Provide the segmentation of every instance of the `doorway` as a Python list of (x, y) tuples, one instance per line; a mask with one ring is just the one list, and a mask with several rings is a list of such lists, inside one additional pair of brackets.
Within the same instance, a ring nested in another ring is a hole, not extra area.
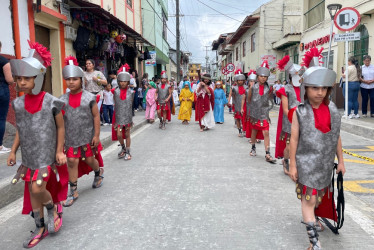
[[(50, 51), (50, 33), (49, 29), (46, 28), (38, 25), (35, 25), (35, 41), (43, 45)], [(43, 85), (41, 90), (49, 93), (52, 94), (52, 72), (51, 67), (48, 67), (45, 75)]]

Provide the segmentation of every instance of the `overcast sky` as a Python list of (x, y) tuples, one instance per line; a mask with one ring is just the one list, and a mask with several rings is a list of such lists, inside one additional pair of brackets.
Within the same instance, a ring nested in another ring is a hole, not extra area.
[[(249, 15), (260, 6), (271, 0), (184, 0), (180, 0), (180, 14), (185, 16), (180, 17), (181, 50), (192, 52), (192, 57), (190, 62), (205, 64), (205, 58), (206, 54), (204, 46), (210, 46), (214, 40), (216, 40), (220, 34), (224, 33), (233, 32), (237, 29), (246, 16)], [(169, 45), (176, 50), (176, 20), (175, 16), (176, 10), (176, 0), (168, 0), (168, 8), (169, 12), (168, 25), (168, 39)], [(211, 47), (208, 47), (208, 51), (209, 60), (213, 59), (216, 53), (211, 51)]]

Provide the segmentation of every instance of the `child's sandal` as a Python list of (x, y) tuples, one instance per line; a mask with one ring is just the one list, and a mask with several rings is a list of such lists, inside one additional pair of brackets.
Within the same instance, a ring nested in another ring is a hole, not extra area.
[(78, 195), (77, 189), (73, 189), (75, 190), (71, 190), (71, 192), (67, 197), (67, 198), (62, 204), (62, 206), (67, 207), (69, 207), (73, 205), (75, 201), (79, 198), (79, 193)]
[(99, 169), (100, 172), (98, 176), (95, 175), (94, 180), (92, 186), (92, 188), (98, 188), (102, 186), (103, 178), (104, 178), (103, 173), (104, 173), (104, 169), (100, 167), (100, 171)]
[(39, 232), (40, 228), (39, 227), (35, 227), (37, 228), (33, 231), (31, 231), (31, 235), (24, 241), (23, 246), (25, 248), (31, 248), (35, 246), (43, 239), (49, 235), (48, 230), (45, 229), (45, 226), (42, 233), (40, 235)]
[(266, 154), (265, 156), (266, 162), (268, 162), (272, 164), (275, 164), (276, 163), (276, 159), (273, 159), (271, 155), (270, 154)]

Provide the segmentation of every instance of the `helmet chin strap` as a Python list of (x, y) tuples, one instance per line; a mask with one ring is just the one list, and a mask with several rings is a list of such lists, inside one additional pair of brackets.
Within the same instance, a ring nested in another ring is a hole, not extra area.
[(293, 75), (292, 78), (292, 83), (295, 87), (299, 87), (301, 85), (300, 81), (301, 77), (298, 75)]
[(42, 89), (44, 77), (44, 74), (41, 74), (37, 75), (37, 76), (34, 81), (35, 85), (33, 89), (32, 90), (32, 94), (36, 95), (40, 93)]

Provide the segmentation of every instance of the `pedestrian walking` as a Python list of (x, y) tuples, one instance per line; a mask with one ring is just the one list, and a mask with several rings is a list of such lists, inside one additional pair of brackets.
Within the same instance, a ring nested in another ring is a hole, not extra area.
[(97, 188), (101, 187), (104, 177), (103, 161), (100, 152), (102, 149), (100, 142), (100, 121), (99, 112), (96, 101), (96, 96), (82, 89), (84, 73), (78, 65), (77, 59), (71, 56), (66, 59), (66, 65), (63, 69), (63, 76), (70, 91), (59, 98), (64, 104), (63, 111), (63, 115), (65, 127), (65, 148), (68, 166), (69, 178), (70, 192), (62, 206), (69, 207), (79, 198), (77, 187), (78, 178), (93, 171), (95, 174), (92, 187)]
[[(21, 59), (12, 59), (10, 62), (13, 75), (15, 77), (17, 89), (25, 94), (15, 99), (12, 103), (16, 116), (16, 123), (17, 129), (15, 139), (7, 161), (8, 166), (14, 166), (16, 162), (16, 153), (20, 145), (22, 154), (22, 162), (12, 181), (14, 185), (21, 177), (25, 183), (23, 209), (22, 214), (32, 214), (35, 222), (36, 228), (22, 245), (27, 248), (35, 247), (39, 242), (50, 234), (58, 232), (62, 225), (62, 207), (60, 202), (66, 199), (68, 176), (66, 164), (66, 158), (63, 152), (64, 138), (64, 122), (61, 111), (64, 103), (57, 98), (41, 90), (46, 70), (51, 64), (51, 53), (41, 44), (29, 42), (30, 50), (28, 57)], [(45, 221), (44, 206), (47, 210), (47, 221)]]
[(166, 128), (166, 120), (171, 116), (170, 112), (171, 112), (170, 102), (169, 102), (172, 95), (172, 92), (169, 84), (168, 83), (168, 77), (165, 71), (161, 71), (161, 82), (158, 86), (156, 90), (157, 96), (157, 114), (160, 121), (160, 123), (159, 128), (165, 130)]
[(113, 114), (114, 108), (114, 102), (113, 98), (112, 87), (110, 83), (108, 83), (105, 87), (104, 91), (103, 92), (103, 108), (102, 106), (103, 112), (103, 116), (105, 121), (104, 125), (112, 125)]
[(113, 123), (112, 128), (112, 140), (118, 140), (120, 144), (121, 148), (120, 152), (118, 154), (118, 158), (124, 158), (124, 160), (131, 160), (132, 156), (130, 152), (131, 141), (130, 132), (133, 122), (132, 108), (134, 96), (134, 91), (130, 88), (129, 83), (130, 85), (131, 75), (127, 71), (128, 69), (123, 65), (119, 70), (117, 76), (119, 87), (112, 90), (114, 97), (114, 105), (115, 111)]
[(141, 84), (140, 83), (137, 89), (138, 95), (137, 93), (138, 97), (138, 107), (140, 106), (142, 110), (143, 106), (142, 104), (143, 102), (143, 85)]
[(194, 101), (194, 94), (191, 88), (191, 85), (189, 81), (185, 81), (183, 84), (183, 87), (181, 91), (179, 96), (180, 104), (180, 108), (178, 116), (178, 120), (182, 120), (182, 124), (186, 125), (189, 124), (190, 118), (191, 120), (192, 110), (192, 105)]
[[(331, 187), (331, 177), (334, 166), (335, 155), (337, 156), (338, 162), (336, 173), (342, 172), (344, 176), (345, 170), (340, 133), (341, 117), (337, 108), (334, 103), (329, 100), (329, 96), (336, 79), (336, 73), (329, 69), (319, 66), (319, 58), (318, 53), (312, 57), (303, 57), (304, 64), (308, 68), (303, 75), (303, 84), (305, 87), (305, 101), (297, 107), (292, 119), (290, 146), (290, 167), (289, 175), (296, 184), (296, 191), (298, 199), (301, 199), (301, 203), (303, 222), (305, 224), (310, 243), (309, 249), (322, 249), (317, 232), (323, 230), (322, 225), (316, 219), (315, 209), (319, 206), (322, 201), (325, 194), (332, 195), (329, 191)], [(328, 200), (330, 204), (332, 200)]]
[(155, 114), (157, 106), (156, 99), (157, 101), (157, 96), (156, 91), (157, 87), (155, 83), (152, 81), (151, 81), (147, 90), (146, 91), (145, 95), (146, 99), (146, 108), (145, 117), (149, 123), (153, 123), (155, 119)]
[[(246, 138), (251, 138), (251, 134), (250, 117), (250, 106), (249, 108), (250, 102), (248, 98), (249, 96), (249, 90), (255, 83), (257, 78), (256, 71), (254, 70), (250, 70), (248, 74), (248, 87), (246, 90), (245, 95), (243, 95), (242, 99), (241, 108), (241, 112), (243, 116), (243, 131), (245, 131)], [(260, 137), (260, 133), (259, 132), (256, 137)], [(260, 142), (257, 138), (256, 141), (258, 143)]]
[[(347, 69), (348, 75), (348, 107), (344, 107), (348, 109), (348, 115), (350, 119), (355, 118), (360, 118), (359, 114), (358, 113), (359, 107), (358, 96), (360, 88), (360, 83), (359, 81), (361, 77), (361, 69), (359, 65), (358, 66), (358, 62), (352, 55), (348, 60), (348, 65)], [(345, 98), (345, 90), (346, 86), (345, 77), (346, 72), (344, 72), (342, 76), (344, 81), (343, 86), (343, 95)], [(351, 114), (351, 110), (353, 110), (355, 114)]]
[(238, 131), (238, 135), (239, 137), (243, 137), (244, 136), (243, 132), (242, 127), (243, 116), (241, 110), (242, 99), (245, 94), (247, 88), (244, 84), (246, 80), (246, 78), (244, 74), (241, 73), (243, 72), (239, 69), (240, 70), (235, 71), (235, 80), (238, 84), (232, 88), (229, 95), (228, 102), (230, 103), (232, 97), (232, 104), (235, 110), (234, 117)]
[[(3, 144), (3, 140), (5, 132), (6, 124), (6, 119), (9, 107), (10, 98), (9, 85), (13, 83), (14, 82), (11, 71), (11, 67), (9, 61), (4, 57), (0, 55), (0, 154), (2, 154), (10, 152), (10, 149), (4, 146)], [(2, 45), (0, 41), (0, 43), (0, 53)]]
[(283, 165), (284, 174), (288, 174), (289, 170), (289, 147), (291, 132), (291, 126), (292, 116), (293, 112), (300, 103), (301, 102), (300, 93), (300, 80), (299, 71), (301, 70), (301, 66), (294, 64), (288, 55), (287, 55), (277, 62), (278, 67), (281, 71), (285, 71), (290, 83), (283, 87), (279, 89), (276, 93), (277, 97), (281, 99), (279, 111), (276, 139), (275, 158), (284, 158), (282, 163)]
[(107, 85), (107, 80), (103, 73), (101, 71), (95, 70), (95, 61), (91, 59), (87, 59), (89, 60), (86, 60), (86, 70), (84, 73), (84, 85), (83, 89), (95, 95), (99, 95), (100, 96), (100, 100), (98, 103), (98, 110), (102, 109), (101, 108), (103, 98), (102, 96), (103, 86)]
[(214, 104), (214, 118), (215, 122), (219, 124), (223, 124), (224, 122), (224, 108), (227, 103), (228, 103), (225, 92), (222, 87), (222, 81), (217, 81), (215, 86), (216, 86), (215, 90), (214, 91), (214, 95), (215, 99)]
[(204, 74), (202, 77), (202, 81), (197, 85), (196, 96), (196, 101), (195, 110), (196, 118), (199, 122), (200, 127), (200, 131), (202, 132), (211, 128), (215, 127), (214, 114), (213, 115), (214, 107), (214, 91), (210, 87), (211, 82), (211, 78), (210, 74)]
[(272, 92), (270, 87), (267, 82), (270, 72), (268, 63), (266, 59), (256, 71), (258, 81), (250, 89), (248, 95), (248, 100), (250, 104), (250, 108), (251, 138), (252, 148), (250, 152), (250, 156), (256, 156), (256, 148), (255, 141), (258, 133), (260, 133), (259, 139), (264, 139), (265, 153), (265, 161), (273, 164), (277, 161), (271, 156), (270, 151), (269, 124), (270, 124), (269, 109), (269, 103), (272, 99)]
[(370, 100), (370, 107), (371, 117), (374, 118), (374, 65), (370, 64), (371, 62), (371, 58), (369, 55), (365, 55), (363, 59), (364, 59), (364, 64), (361, 68), (362, 72), (361, 82), (360, 86), (361, 90), (362, 103), (361, 105), (362, 111), (362, 115), (364, 118), (367, 117), (367, 109), (369, 98)]

